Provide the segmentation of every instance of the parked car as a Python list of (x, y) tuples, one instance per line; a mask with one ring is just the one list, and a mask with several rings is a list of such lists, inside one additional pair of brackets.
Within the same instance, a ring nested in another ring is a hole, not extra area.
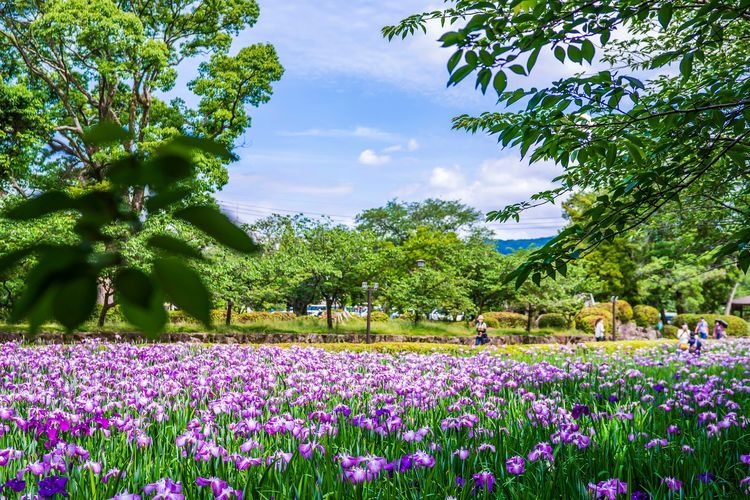
[(324, 314), (326, 309), (326, 305), (308, 305), (306, 312), (308, 316), (319, 316)]

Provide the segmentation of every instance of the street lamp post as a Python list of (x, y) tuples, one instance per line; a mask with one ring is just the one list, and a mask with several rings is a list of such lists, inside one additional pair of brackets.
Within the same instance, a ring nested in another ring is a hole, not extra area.
[(362, 290), (367, 292), (367, 305), (366, 328), (366, 343), (369, 344), (371, 340), (370, 336), (371, 330), (371, 321), (372, 299), (372, 292), (378, 290), (378, 283), (367, 284), (369, 283), (363, 281), (362, 286)]
[(616, 332), (617, 328), (616, 321), (616, 304), (619, 297), (617, 296), (612, 296), (611, 300), (612, 304), (612, 319), (613, 331), (612, 333), (613, 341), (616, 340)]

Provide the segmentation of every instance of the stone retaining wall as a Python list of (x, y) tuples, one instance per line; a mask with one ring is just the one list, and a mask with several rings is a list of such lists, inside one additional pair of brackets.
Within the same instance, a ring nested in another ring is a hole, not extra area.
[[(361, 334), (339, 334), (253, 333), (165, 333), (156, 342), (176, 342), (230, 344), (327, 343), (363, 343), (366, 337)], [(38, 333), (32, 343), (43, 344), (75, 343), (90, 339), (98, 339), (111, 342), (152, 342), (144, 336), (135, 332), (100, 332), (96, 333)], [(594, 340), (589, 336), (498, 335), (490, 337), (490, 345), (533, 344), (576, 344)], [(401, 342), (434, 343), (464, 345), (472, 345), (476, 339), (472, 336), (453, 337), (449, 336), (411, 336), (389, 335), (372, 335), (373, 342)], [(0, 342), (20, 342), (24, 340), (22, 333), (0, 333)]]

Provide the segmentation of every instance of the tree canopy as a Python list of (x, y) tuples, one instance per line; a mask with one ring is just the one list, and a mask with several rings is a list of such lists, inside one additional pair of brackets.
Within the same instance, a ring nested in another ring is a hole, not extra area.
[[(149, 155), (165, 141), (182, 134), (215, 141), (230, 149), (251, 122), (246, 106), (256, 106), (269, 100), (273, 84), (284, 73), (272, 46), (264, 44), (246, 46), (230, 55), (233, 36), (255, 24), (260, 12), (255, 0), (186, 1), (182, 0), (57, 0), (41, 2), (10, 0), (0, 6), (0, 100), (4, 131), (0, 140), (1, 189), (26, 194), (35, 190), (74, 185), (88, 186), (101, 182), (111, 161), (130, 155)], [(192, 191), (205, 192), (221, 186), (227, 181), (225, 165), (233, 158), (201, 153), (196, 159), (198, 174), (192, 181)], [(179, 66), (197, 54), (203, 57), (196, 76), (186, 84), (196, 97), (197, 104), (193, 109), (181, 98), (167, 99), (177, 82)], [(127, 141), (100, 146), (86, 139), (86, 130), (100, 122), (110, 122), (128, 131)], [(142, 189), (134, 189), (129, 201), (132, 207), (140, 211), (146, 198)]]
[[(539, 205), (560, 201), (580, 190), (597, 194), (590, 207), (543, 248), (533, 253), (514, 275), (519, 285), (530, 276), (537, 284), (544, 275), (565, 274), (569, 262), (660, 215), (690, 212), (713, 223), (712, 242), (713, 259), (731, 254), (744, 271), (750, 266), (750, 167), (750, 49), (747, 40), (750, 35), (750, 3), (713, 0), (707, 2), (611, 0), (599, 2), (573, 1), (501, 0), (486, 2), (455, 0), (446, 9), (414, 15), (382, 31), (386, 37), (407, 36), (435, 21), (450, 28), (440, 39), (443, 46), (455, 49), (448, 61), (449, 86), (472, 76), (481, 92), (495, 91), (505, 111), (490, 111), (477, 116), (462, 115), (454, 118), (454, 128), (495, 135), (502, 147), (515, 147), (532, 162), (552, 161), (564, 167), (556, 188), (533, 195), (530, 199), (487, 214), (490, 220), (518, 220), (524, 211)], [(539, 88), (523, 86), (524, 77), (534, 77), (540, 60), (548, 67), (556, 61), (583, 65), (582, 72)]]

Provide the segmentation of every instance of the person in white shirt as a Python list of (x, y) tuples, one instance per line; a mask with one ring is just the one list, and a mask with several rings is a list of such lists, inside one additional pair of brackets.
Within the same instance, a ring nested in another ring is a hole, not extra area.
[(595, 338), (597, 342), (599, 341), (603, 341), (604, 339), (605, 331), (604, 322), (602, 318), (598, 318), (595, 323), (594, 330)]
[(688, 349), (689, 345), (690, 330), (689, 329), (687, 323), (684, 323), (677, 333), (678, 344), (681, 351), (685, 351)]

